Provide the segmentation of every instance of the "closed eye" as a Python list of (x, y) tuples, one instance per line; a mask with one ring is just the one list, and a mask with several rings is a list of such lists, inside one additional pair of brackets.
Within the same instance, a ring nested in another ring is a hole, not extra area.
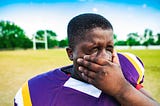
[(93, 53), (98, 52), (99, 48), (97, 47), (93, 47), (95, 48), (92, 48), (91, 52)]
[(108, 45), (106, 49), (106, 51), (110, 51), (112, 54), (113, 52), (114, 47), (112, 45)]

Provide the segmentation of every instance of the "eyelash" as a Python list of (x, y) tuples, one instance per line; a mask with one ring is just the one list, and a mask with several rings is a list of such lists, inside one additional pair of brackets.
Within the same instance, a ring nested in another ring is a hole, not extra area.
[(92, 52), (96, 52), (100, 49), (98, 47), (94, 47), (92, 50)]
[(113, 53), (113, 48), (109, 47), (110, 48), (106, 48), (106, 51), (111, 51), (109, 52)]
[[(95, 47), (90, 51), (95, 52), (96, 52), (102, 48)], [(106, 48), (106, 51), (108, 51), (112, 53), (113, 51), (114, 50), (110, 47)]]
[[(88, 54), (96, 53), (97, 52), (103, 48), (99, 47), (94, 47), (92, 48), (91, 48)], [(107, 46), (106, 50), (105, 48), (106, 52), (110, 52), (113, 53), (113, 47), (109, 45), (110, 46)]]

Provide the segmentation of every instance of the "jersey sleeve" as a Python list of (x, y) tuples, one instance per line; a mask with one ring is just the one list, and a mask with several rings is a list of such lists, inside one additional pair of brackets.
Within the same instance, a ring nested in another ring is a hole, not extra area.
[(30, 100), (30, 95), (29, 91), (28, 82), (24, 83), (23, 85), (18, 91), (14, 99), (14, 106), (32, 106), (31, 99)]
[(139, 59), (141, 58), (139, 58), (133, 54), (129, 53), (118, 53), (118, 56), (122, 71), (127, 81), (129, 81), (132, 85), (138, 89), (139, 89), (143, 86), (140, 85), (143, 83), (144, 75), (144, 70), (145, 72), (144, 67), (144, 66), (141, 60)]

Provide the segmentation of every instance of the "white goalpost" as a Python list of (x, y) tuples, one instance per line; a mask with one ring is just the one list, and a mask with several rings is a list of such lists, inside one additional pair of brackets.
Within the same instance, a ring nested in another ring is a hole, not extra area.
[(36, 43), (44, 43), (45, 45), (45, 50), (48, 50), (48, 45), (47, 36), (46, 31), (44, 35), (44, 40), (36, 40), (36, 37), (35, 36), (37, 35), (33, 34), (33, 50), (34, 50), (38, 49), (36, 47)]

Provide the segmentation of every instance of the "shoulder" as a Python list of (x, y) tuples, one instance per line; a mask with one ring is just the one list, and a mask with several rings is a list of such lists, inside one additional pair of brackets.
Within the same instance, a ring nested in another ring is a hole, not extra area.
[(140, 58), (135, 55), (131, 53), (118, 53), (119, 63), (120, 61), (121, 68), (125, 77), (132, 85), (136, 86), (136, 85), (141, 83), (143, 82), (144, 72), (144, 65), (142, 61), (141, 62)]
[(62, 72), (60, 68), (44, 73), (32, 78), (33, 79), (28, 80), (28, 85), (30, 89), (30, 92), (33, 93), (38, 92), (37, 89), (39, 89), (41, 91), (46, 91), (44, 90), (52, 88), (63, 85), (66, 81), (67, 79), (68, 81), (68, 76), (64, 73)]
[(125, 58), (129, 60), (131, 62), (135, 64), (137, 64), (143, 67), (144, 67), (144, 65), (142, 61), (139, 57), (134, 54), (126, 52), (122, 53), (117, 53), (119, 58), (122, 60)]
[[(19, 90), (16, 95), (14, 99), (14, 103), (18, 105), (27, 104), (27, 106), (31, 106), (33, 103), (34, 105), (36, 104), (37, 106), (37, 103), (42, 103), (42, 104), (49, 100), (50, 92), (51, 94), (50, 90), (52, 90), (56, 92), (58, 92), (56, 91), (60, 89), (58, 89), (55, 88), (61, 87), (61, 85), (63, 85), (66, 81), (68, 79), (67, 75), (66, 75), (62, 72), (60, 68), (57, 69), (53, 70), (36, 76), (25, 82), (21, 88)], [(38, 106), (42, 106), (40, 105), (38, 104)], [(49, 97), (48, 98), (48, 99), (45, 98)], [(56, 90), (53, 90), (55, 89), (57, 89)], [(29, 105), (30, 103), (31, 105)], [(40, 102), (37, 102), (38, 101)]]
[(29, 85), (33, 83), (36, 84), (34, 83), (39, 84), (40, 84), (44, 85), (48, 83), (54, 83), (52, 82), (57, 81), (55, 83), (58, 81), (64, 81), (68, 78), (65, 73), (61, 71), (61, 68), (56, 68), (58, 69), (55, 69), (45, 73), (43, 73), (32, 78), (28, 81)]

